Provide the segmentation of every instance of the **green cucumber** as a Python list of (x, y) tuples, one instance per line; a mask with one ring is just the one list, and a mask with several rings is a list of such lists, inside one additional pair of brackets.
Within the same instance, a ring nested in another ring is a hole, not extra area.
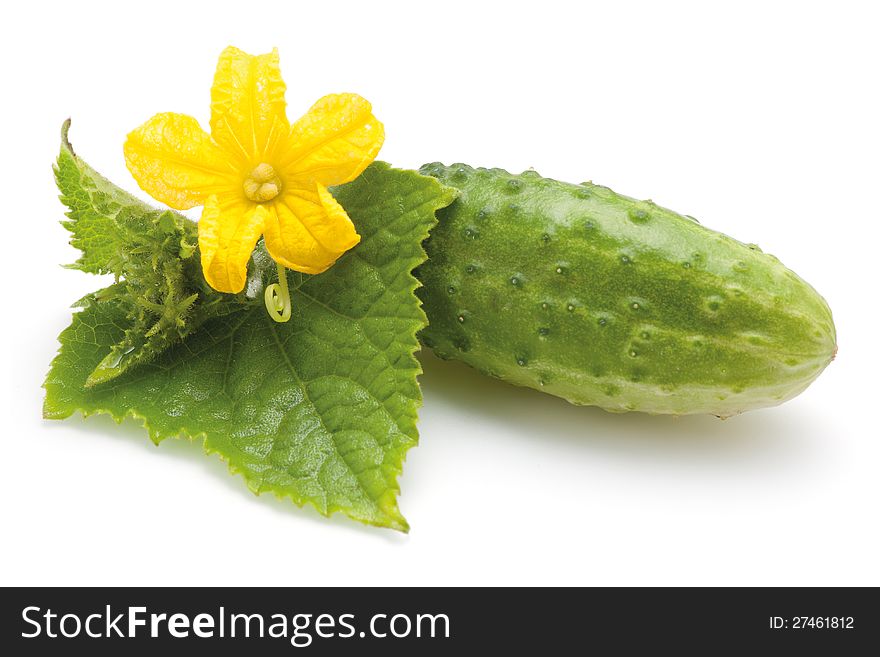
[(544, 178), (531, 170), (515, 176), (503, 170), (433, 163), (420, 170), (459, 190), (459, 198), (439, 214), (439, 221), (426, 244), (429, 259), (415, 273), (424, 286), (418, 291), (430, 322), (420, 339), (440, 357), (460, 360), (491, 376), (556, 395), (576, 404), (595, 405), (611, 411), (634, 411), (675, 415), (709, 413), (723, 417), (784, 402), (803, 391), (832, 360), (836, 351), (836, 331), (828, 304), (810, 285), (762, 250), (701, 226), (696, 220), (590, 183), (575, 185)]

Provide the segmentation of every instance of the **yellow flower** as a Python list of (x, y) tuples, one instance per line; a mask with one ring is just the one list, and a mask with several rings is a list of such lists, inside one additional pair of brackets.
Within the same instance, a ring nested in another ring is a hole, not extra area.
[(321, 273), (361, 240), (348, 216), (326, 188), (353, 180), (374, 160), (384, 141), (384, 127), (372, 114), (370, 102), (355, 94), (328, 95), (318, 100), (304, 116), (290, 126), (286, 116), (285, 85), (281, 77), (277, 50), (256, 57), (229, 46), (220, 56), (211, 92), (210, 136), (190, 116), (173, 113), (159, 113), (129, 134), (124, 149), (127, 166), (142, 189), (161, 202), (179, 210), (204, 205), (198, 227), (202, 269), (208, 283), (219, 292), (239, 293), (244, 288), (250, 254), (262, 234), (269, 254), (281, 266), (311, 274)]

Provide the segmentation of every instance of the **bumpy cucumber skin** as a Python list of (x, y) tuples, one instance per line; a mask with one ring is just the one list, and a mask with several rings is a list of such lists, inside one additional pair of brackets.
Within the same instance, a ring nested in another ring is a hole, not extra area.
[(441, 358), (458, 359), (496, 378), (556, 395), (576, 404), (595, 405), (614, 412), (632, 411), (678, 415), (708, 413), (723, 417), (784, 402), (802, 392), (834, 358), (837, 336), (828, 304), (812, 287), (770, 255), (648, 201), (635, 200), (590, 183), (575, 185), (544, 178), (531, 170), (515, 176), (503, 170), (433, 163), (420, 170), (461, 191), (457, 201), (439, 213), (439, 221), (425, 245), (429, 258), (415, 273), (424, 286), (418, 291), (430, 322), (420, 339)]

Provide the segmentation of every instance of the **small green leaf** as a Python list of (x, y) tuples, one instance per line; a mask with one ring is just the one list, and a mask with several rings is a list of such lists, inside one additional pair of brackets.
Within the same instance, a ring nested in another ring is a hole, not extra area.
[(111, 380), (138, 364), (147, 362), (197, 329), (208, 319), (241, 310), (247, 301), (242, 295), (222, 295), (211, 289), (204, 280), (198, 260), (194, 255), (197, 247), (197, 225), (179, 213), (155, 209), (120, 189), (101, 176), (75, 154), (68, 139), (69, 121), (62, 127), (62, 144), (55, 171), (62, 202), (68, 207), (67, 220), (62, 223), (72, 233), (71, 244), (82, 251), (81, 258), (70, 267), (97, 274), (113, 273), (117, 284), (98, 293), (104, 299), (116, 296), (126, 316), (120, 321), (125, 331), (86, 380), (86, 386), (92, 386)]
[(72, 233), (71, 244), (82, 252), (82, 256), (71, 267), (87, 272), (100, 274), (113, 273), (118, 277), (122, 275), (121, 264), (125, 257), (126, 235), (117, 225), (117, 216), (133, 211), (142, 217), (140, 228), (143, 232), (148, 232), (149, 215), (160, 215), (161, 211), (151, 208), (104, 178), (76, 155), (68, 139), (70, 124), (69, 118), (62, 126), (62, 143), (58, 159), (54, 169), (57, 186), (61, 193), (60, 200), (68, 207), (67, 220), (61, 223)]
[[(212, 318), (179, 344), (108, 382), (88, 388), (88, 377), (122, 338), (128, 326), (124, 300), (112, 295), (101, 301), (89, 297), (60, 338), (62, 347), (46, 380), (45, 417), (63, 418), (75, 413), (109, 413), (118, 421), (130, 416), (141, 420), (155, 442), (171, 437), (203, 438), (207, 452), (218, 452), (257, 494), (268, 490), (300, 504), (310, 503), (326, 516), (338, 510), (365, 523), (406, 531), (409, 527), (397, 507), (398, 477), (407, 450), (417, 443), (416, 419), (421, 396), (416, 378), (421, 369), (414, 355), (418, 345), (415, 335), (427, 322), (414, 293), (418, 284), (411, 271), (426, 258), (421, 244), (436, 220), (434, 211), (449, 204), (456, 193), (433, 179), (376, 162), (355, 181), (333, 191), (354, 222), (363, 240), (325, 273), (314, 276), (290, 275), (293, 317), (286, 325), (273, 322), (260, 302), (233, 314)], [(256, 260), (266, 257), (258, 250)]]

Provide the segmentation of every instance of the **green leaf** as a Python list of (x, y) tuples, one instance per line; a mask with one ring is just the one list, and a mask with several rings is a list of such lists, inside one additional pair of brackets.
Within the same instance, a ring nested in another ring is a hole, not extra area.
[(197, 225), (179, 213), (155, 209), (120, 189), (101, 176), (75, 154), (68, 139), (69, 121), (62, 126), (62, 144), (55, 171), (62, 202), (68, 207), (67, 220), (61, 223), (72, 233), (71, 244), (82, 251), (82, 257), (70, 267), (97, 274), (113, 273), (117, 284), (96, 293), (94, 299), (118, 298), (125, 315), (123, 333), (102, 360), (96, 364), (86, 381), (88, 387), (113, 379), (136, 365), (147, 362), (200, 327), (208, 319), (241, 310), (248, 301), (243, 295), (225, 295), (215, 292), (204, 280), (196, 253)]
[(314, 276), (290, 275), (293, 317), (286, 325), (272, 322), (261, 303), (232, 314), (210, 319), (182, 342), (109, 382), (87, 388), (88, 375), (127, 331), (125, 303), (116, 296), (103, 301), (89, 298), (60, 337), (62, 347), (46, 380), (45, 417), (64, 418), (75, 412), (111, 414), (118, 422), (129, 416), (141, 420), (155, 442), (171, 437), (203, 438), (206, 451), (219, 453), (256, 493), (270, 491), (300, 504), (310, 503), (326, 516), (338, 510), (366, 523), (407, 531), (408, 525), (397, 507), (398, 479), (406, 451), (417, 443), (416, 412), (421, 402), (416, 334), (427, 322), (413, 291), (418, 284), (411, 271), (426, 258), (421, 244), (435, 221), (435, 211), (449, 204), (456, 193), (433, 179), (376, 162), (355, 181), (333, 191), (354, 222), (363, 240), (325, 273)]
[(128, 232), (120, 230), (117, 219), (120, 215), (141, 215), (139, 228), (144, 232), (149, 232), (150, 216), (163, 214), (158, 210), (152, 208), (108, 181), (76, 155), (68, 139), (70, 124), (69, 118), (62, 126), (62, 145), (54, 170), (57, 185), (61, 193), (60, 200), (70, 209), (67, 213), (68, 220), (61, 223), (72, 233), (71, 244), (82, 252), (82, 256), (70, 267), (97, 274), (114, 273), (118, 279), (122, 274), (122, 264), (125, 260)]

